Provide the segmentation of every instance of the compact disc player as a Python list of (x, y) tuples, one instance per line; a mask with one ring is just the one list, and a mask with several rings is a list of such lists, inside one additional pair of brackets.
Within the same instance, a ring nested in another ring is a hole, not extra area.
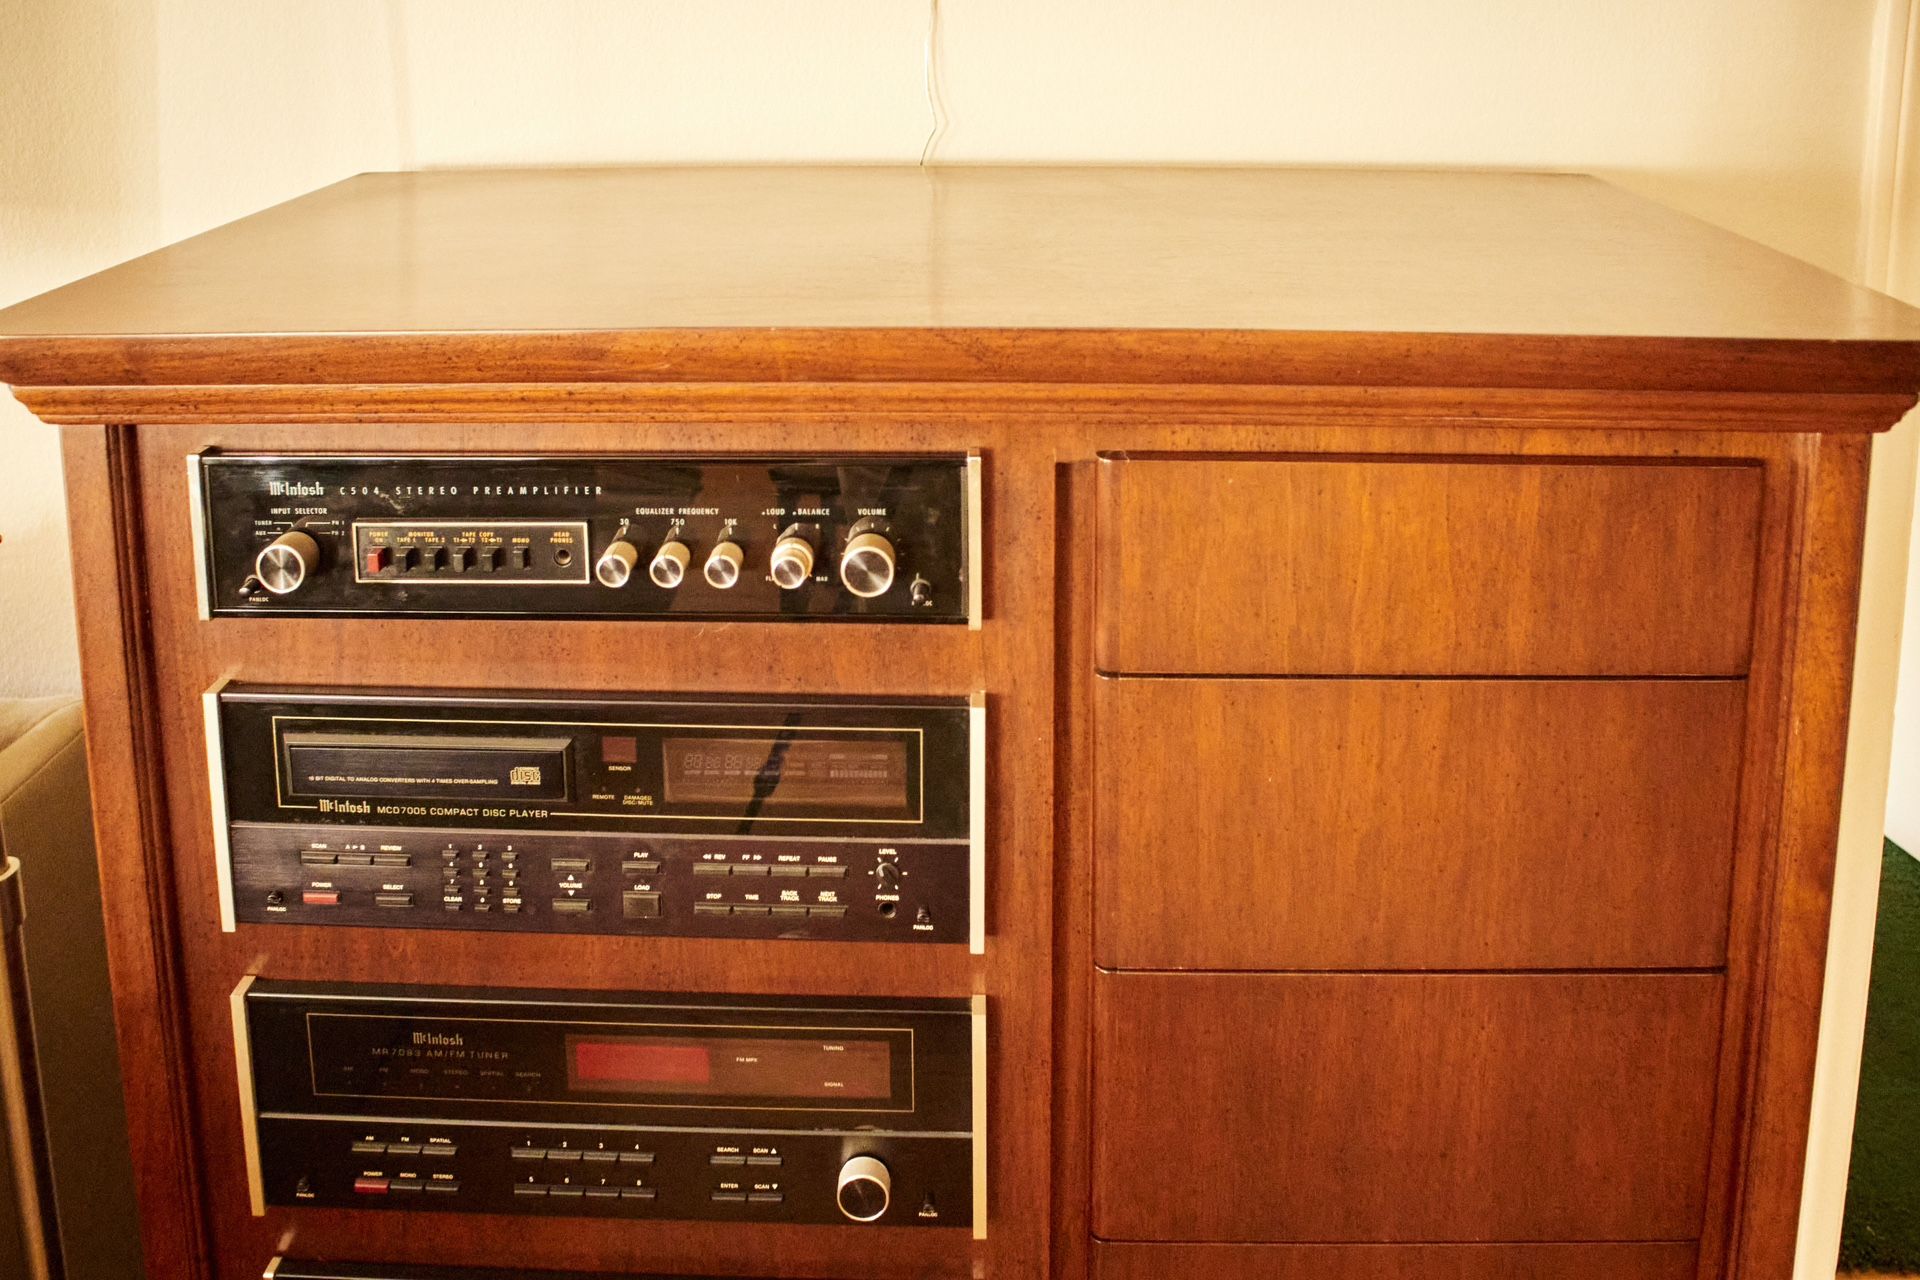
[(616, 935), (954, 943), (984, 948), (985, 712), (984, 698), (849, 699), (276, 688), (228, 684), (207, 694), (205, 710), (223, 925), (284, 923)]

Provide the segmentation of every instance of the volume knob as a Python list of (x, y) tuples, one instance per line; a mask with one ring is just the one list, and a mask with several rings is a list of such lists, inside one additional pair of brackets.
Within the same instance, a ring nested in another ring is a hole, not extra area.
[(891, 1181), (888, 1167), (876, 1157), (862, 1155), (853, 1157), (844, 1163), (838, 1177), (836, 1197), (839, 1208), (846, 1217), (857, 1222), (874, 1222), (884, 1215), (890, 1203)]
[(621, 537), (610, 544), (603, 552), (595, 564), (595, 576), (604, 585), (611, 588), (623, 588), (631, 578), (639, 559), (639, 549), (631, 542)]
[(649, 565), (649, 577), (659, 587), (670, 590), (678, 587), (684, 578), (690, 559), (690, 552), (685, 543), (675, 539), (664, 543), (656, 553)]
[(799, 526), (793, 526), (783, 533), (774, 546), (770, 559), (770, 573), (777, 585), (785, 590), (793, 590), (805, 584), (812, 575), (815, 557), (812, 542), (800, 531)]
[(855, 595), (864, 598), (873, 598), (882, 595), (892, 586), (895, 576), (895, 553), (891, 541), (877, 532), (864, 532), (850, 539), (840, 558), (840, 576), (847, 589)]
[(255, 575), (266, 590), (275, 595), (287, 595), (297, 591), (318, 567), (320, 555), (319, 545), (313, 537), (303, 531), (295, 529), (282, 534), (257, 554), (255, 561)]

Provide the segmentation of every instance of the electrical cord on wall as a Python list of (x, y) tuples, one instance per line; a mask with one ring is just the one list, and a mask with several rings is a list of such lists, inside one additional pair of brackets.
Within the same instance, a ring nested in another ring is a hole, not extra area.
[(940, 0), (929, 0), (929, 12), (925, 44), (923, 70), (925, 93), (930, 119), (929, 129), (918, 163), (923, 168), (927, 166), (938, 142), (946, 129), (947, 117), (941, 97), (938, 70), (938, 40), (940, 24)]

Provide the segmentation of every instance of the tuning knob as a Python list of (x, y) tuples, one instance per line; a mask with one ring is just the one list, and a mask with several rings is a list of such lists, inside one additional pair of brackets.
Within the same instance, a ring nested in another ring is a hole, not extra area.
[(875, 1157), (862, 1155), (851, 1158), (843, 1164), (838, 1177), (836, 1197), (840, 1209), (845, 1216), (856, 1222), (873, 1222), (883, 1216), (890, 1203), (891, 1182), (888, 1167)]
[(722, 541), (712, 549), (704, 564), (703, 573), (706, 581), (716, 589), (725, 590), (734, 586), (739, 578), (743, 563), (742, 549), (733, 541)]
[(595, 565), (595, 576), (604, 585), (611, 588), (624, 587), (631, 578), (639, 559), (638, 547), (623, 537), (614, 541), (604, 550)]
[(683, 580), (690, 560), (690, 551), (684, 542), (674, 539), (666, 542), (658, 550), (649, 564), (649, 577), (659, 587), (670, 590), (678, 587)]
[(770, 559), (770, 573), (777, 585), (786, 590), (792, 590), (805, 584), (812, 575), (815, 557), (812, 542), (801, 530), (799, 526), (792, 526), (782, 534), (773, 548)]
[(892, 586), (895, 575), (895, 553), (891, 542), (881, 534), (871, 531), (858, 534), (850, 539), (840, 558), (840, 574), (842, 582), (850, 592), (859, 597), (872, 598), (882, 595)]
[(288, 595), (298, 590), (319, 565), (320, 549), (315, 539), (303, 531), (295, 529), (282, 534), (257, 554), (254, 564), (255, 574), (263, 588), (274, 595)]

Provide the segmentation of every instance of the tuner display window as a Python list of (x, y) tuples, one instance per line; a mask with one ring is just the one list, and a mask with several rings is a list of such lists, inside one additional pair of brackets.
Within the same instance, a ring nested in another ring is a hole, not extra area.
[(812, 1039), (667, 1036), (567, 1036), (568, 1083), (574, 1091), (650, 1096), (800, 1099), (886, 1099), (892, 1096), (892, 1046), (886, 1039)]
[(782, 811), (836, 810), (888, 815), (909, 813), (913, 808), (908, 743), (894, 738), (867, 739), (788, 737), (667, 737), (662, 741), (664, 799), (669, 806), (726, 806), (748, 816), (777, 814)]

